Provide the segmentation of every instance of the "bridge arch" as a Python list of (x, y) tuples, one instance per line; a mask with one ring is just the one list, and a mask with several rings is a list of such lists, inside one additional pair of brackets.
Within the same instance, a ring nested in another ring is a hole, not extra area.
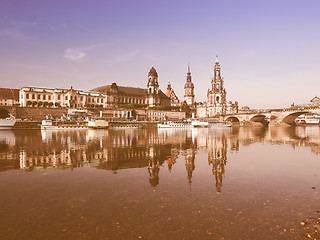
[(1, 108), (0, 109), (0, 119), (6, 118), (9, 117), (9, 111), (7, 109)]
[(262, 114), (260, 114), (253, 116), (250, 120), (250, 121), (255, 122), (260, 122), (262, 125), (267, 126), (269, 123), (268, 119), (267, 121), (267, 116), (266, 116)]
[(295, 124), (294, 120), (299, 116), (303, 114), (310, 113), (306, 111), (302, 111), (300, 112), (295, 112), (288, 115), (283, 118), (282, 121), (283, 122), (290, 125), (295, 125)]
[(240, 122), (240, 120), (238, 118), (234, 116), (229, 116), (231, 117), (228, 117), (224, 120), (232, 122), (233, 123)]

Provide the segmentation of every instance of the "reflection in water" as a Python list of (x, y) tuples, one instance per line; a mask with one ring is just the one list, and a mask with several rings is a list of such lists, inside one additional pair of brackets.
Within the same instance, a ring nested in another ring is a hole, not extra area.
[[(317, 155), (320, 151), (320, 128), (295, 127), (245, 128), (247, 127), (221, 129), (152, 129), (44, 131), (0, 131), (0, 206), (2, 218), (0, 232), (0, 239), (213, 239), (302, 239), (303, 230), (300, 224), (302, 220), (312, 219), (314, 211), (318, 210), (320, 197), (319, 192), (320, 161)], [(305, 221), (316, 226), (318, 221)], [(314, 226), (306, 225), (310, 229)]]
[(27, 133), (19, 131), (1, 131), (0, 144), (0, 171), (6, 171), (12, 169), (22, 169), (29, 171), (45, 168), (68, 169), (87, 166), (91, 166), (99, 169), (110, 170), (115, 173), (120, 169), (141, 168), (147, 168), (150, 184), (154, 190), (160, 183), (159, 175), (161, 166), (166, 165), (170, 174), (179, 156), (185, 156), (185, 168), (188, 182), (191, 188), (192, 176), (197, 164), (195, 161), (197, 150), (206, 150), (208, 155), (208, 165), (212, 167), (212, 173), (215, 179), (215, 187), (218, 195), (221, 191), (224, 177), (226, 170), (228, 152), (239, 151), (240, 145), (249, 145), (255, 142), (267, 142), (279, 144), (290, 144), (293, 148), (301, 146), (310, 146), (315, 155), (320, 152), (320, 132), (319, 128), (298, 127), (294, 128), (289, 127), (285, 128), (243, 128), (221, 129), (175, 129), (113, 130), (88, 130), (66, 131), (31, 131)]

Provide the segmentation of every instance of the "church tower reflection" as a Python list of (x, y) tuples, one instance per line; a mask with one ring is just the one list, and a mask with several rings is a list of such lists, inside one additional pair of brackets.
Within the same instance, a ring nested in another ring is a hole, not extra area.
[(179, 150), (174, 148), (171, 149), (171, 154), (167, 156), (166, 157), (166, 161), (168, 168), (169, 172), (171, 173), (173, 166), (176, 162), (176, 160), (179, 154)]
[(195, 150), (192, 148), (190, 148), (186, 150), (185, 162), (185, 166), (187, 171), (188, 177), (188, 182), (191, 188), (192, 179), (192, 175), (195, 168)]
[(225, 136), (217, 137), (217, 136), (211, 139), (212, 141), (208, 149), (208, 162), (210, 166), (212, 163), (212, 172), (215, 177), (216, 185), (215, 183), (217, 195), (221, 193), (222, 184), (222, 180), (225, 172), (225, 167), (227, 160), (227, 140)]
[(152, 147), (150, 148), (148, 166), (149, 178), (149, 182), (155, 191), (156, 186), (159, 184), (159, 177), (160, 165), (159, 158), (156, 158), (156, 151), (154, 147)]

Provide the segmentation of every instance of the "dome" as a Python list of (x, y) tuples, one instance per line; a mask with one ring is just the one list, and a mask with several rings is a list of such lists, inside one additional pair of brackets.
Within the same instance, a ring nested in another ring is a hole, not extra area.
[(157, 72), (153, 66), (152, 67), (149, 72), (148, 76), (153, 76), (158, 77), (158, 76)]

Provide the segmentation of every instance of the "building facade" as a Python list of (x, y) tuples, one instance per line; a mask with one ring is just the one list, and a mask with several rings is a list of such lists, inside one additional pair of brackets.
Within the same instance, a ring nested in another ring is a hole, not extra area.
[(171, 83), (169, 82), (167, 86), (167, 90), (165, 94), (166, 96), (170, 98), (171, 106), (180, 106), (180, 102), (172, 87), (171, 88)]
[(100, 92), (86, 91), (73, 89), (72, 86), (70, 89), (62, 88), (54, 88), (36, 87), (32, 87), (28, 86), (20, 89), (20, 107), (51, 107), (55, 108), (62, 107), (82, 109), (85, 108), (101, 108), (105, 107), (106, 101), (106, 96)]
[(0, 89), (0, 106), (12, 106), (19, 105), (19, 89), (1, 88)]
[(171, 106), (171, 99), (159, 89), (158, 74), (153, 65), (148, 74), (147, 88), (143, 88), (129, 87), (119, 86), (115, 83), (110, 84), (112, 85), (107, 85), (93, 89), (90, 91), (99, 92), (107, 96), (105, 104), (106, 108), (110, 108), (125, 107), (132, 104), (136, 104), (138, 106), (144, 107), (167, 106)]
[(221, 69), (219, 61), (217, 55), (216, 58), (214, 68), (214, 75), (211, 82), (211, 89), (208, 89), (207, 96), (207, 103), (201, 103), (197, 105), (197, 117), (203, 118), (204, 117), (210, 117), (208, 118), (216, 117), (220, 115), (233, 114), (238, 112), (238, 103), (234, 101), (234, 103), (230, 101), (228, 102), (226, 97), (227, 93), (224, 87), (224, 80), (221, 75)]

